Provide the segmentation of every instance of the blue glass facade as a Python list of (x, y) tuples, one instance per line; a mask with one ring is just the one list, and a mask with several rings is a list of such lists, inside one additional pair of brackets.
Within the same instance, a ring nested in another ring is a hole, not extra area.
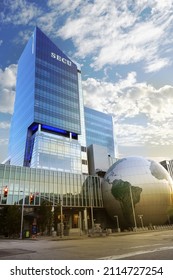
[(87, 163), (83, 164), (87, 154), (83, 155), (80, 146), (86, 146), (86, 141), (82, 135), (85, 130), (84, 123), (81, 117), (83, 114), (83, 104), (81, 100), (82, 91), (81, 90), (81, 83), (79, 80), (80, 72), (77, 66), (37, 27), (24, 50), (18, 64), (18, 69), (16, 91), (16, 96), (10, 136), (9, 149), (9, 155), (12, 165), (21, 165), (32, 167), (41, 167), (63, 171), (78, 173), (87, 173)]
[(60, 128), (69, 132), (73, 132), (79, 134), (81, 133), (80, 121), (79, 106), (79, 94), (78, 87), (77, 66), (60, 50), (38, 29), (36, 29), (36, 56), (35, 87), (35, 95), (34, 114), (35, 122), (51, 126)]
[(35, 84), (35, 53), (34, 51), (36, 43), (34, 37), (31, 37), (24, 50), (19, 60), (18, 65), (18, 69), (16, 85), (16, 94), (14, 107), (14, 111), (11, 124), (9, 144), (9, 157), (11, 160), (11, 164), (23, 165), (28, 128), (34, 121), (34, 106)]
[(115, 141), (113, 125), (113, 121), (112, 116), (95, 110), (87, 107), (84, 108), (85, 116), (86, 136), (87, 147), (93, 144), (96, 144), (107, 148), (108, 154), (109, 154), (113, 157), (116, 157), (115, 150)]

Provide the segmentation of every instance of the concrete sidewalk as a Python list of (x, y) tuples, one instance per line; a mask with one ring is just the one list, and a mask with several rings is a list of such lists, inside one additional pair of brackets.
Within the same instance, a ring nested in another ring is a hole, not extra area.
[(173, 230), (173, 225), (168, 225), (166, 226), (159, 226), (151, 228), (137, 228), (137, 230), (129, 231), (114, 232), (107, 234), (104, 232), (102, 233), (98, 232), (91, 234), (73, 234), (66, 236), (40, 236), (34, 239), (38, 240), (43, 239), (54, 241), (70, 240), (79, 239), (96, 238), (101, 238), (110, 237), (115, 236), (113, 237), (127, 235), (141, 234), (145, 233), (162, 231)]
[[(75, 240), (80, 240), (96, 238), (106, 238), (119, 236), (130, 235), (139, 234), (143, 234), (151, 232), (158, 232), (162, 231), (173, 230), (173, 225), (169, 225), (171, 226), (158, 226), (151, 229), (145, 228), (139, 228), (135, 231), (129, 231), (115, 232), (107, 234), (105, 232), (101, 234), (99, 232), (92, 234), (84, 234), (74, 233), (69, 235), (59, 236), (54, 236), (40, 235), (36, 236), (34, 235), (27, 238), (28, 237), (21, 239), (24, 240), (33, 240), (37, 241), (41, 240), (54, 241)], [(10, 238), (2, 236), (0, 236), (0, 240), (3, 239), (9, 240), (12, 239), (20, 239), (18, 238)]]

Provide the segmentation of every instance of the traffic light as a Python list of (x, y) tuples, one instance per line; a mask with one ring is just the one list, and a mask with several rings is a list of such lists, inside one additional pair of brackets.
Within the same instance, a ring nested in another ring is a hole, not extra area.
[(6, 185), (4, 188), (4, 197), (7, 197), (8, 193), (8, 187)]
[(31, 192), (30, 197), (30, 205), (34, 200), (34, 196)]

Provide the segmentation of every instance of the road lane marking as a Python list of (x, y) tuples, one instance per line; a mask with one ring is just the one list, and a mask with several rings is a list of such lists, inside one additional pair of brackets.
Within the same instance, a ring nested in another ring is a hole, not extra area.
[(140, 248), (148, 247), (155, 246), (161, 246), (164, 244), (162, 243), (157, 243), (159, 244), (146, 245), (142, 245), (131, 247), (130, 246), (131, 249)]
[(132, 252), (120, 255), (114, 255), (100, 258), (98, 259), (111, 260), (115, 260), (119, 259), (126, 258), (133, 256), (139, 255), (141, 254), (145, 254), (157, 252), (167, 250), (172, 250), (173, 248), (173, 246), (168, 246), (170, 247), (164, 247), (153, 249), (154, 250), (140, 251)]

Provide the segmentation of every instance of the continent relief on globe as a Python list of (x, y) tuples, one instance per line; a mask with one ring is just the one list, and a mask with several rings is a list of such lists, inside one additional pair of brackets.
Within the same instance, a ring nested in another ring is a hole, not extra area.
[(122, 210), (123, 216), (126, 222), (126, 224), (129, 228), (130, 227), (134, 226), (133, 219), (132, 201), (131, 200), (130, 189), (131, 187), (131, 191), (133, 202), (134, 207), (140, 200), (140, 195), (143, 189), (137, 186), (132, 186), (129, 181), (124, 181), (120, 179), (115, 179), (112, 184), (112, 187), (111, 192), (115, 199), (119, 201)]

